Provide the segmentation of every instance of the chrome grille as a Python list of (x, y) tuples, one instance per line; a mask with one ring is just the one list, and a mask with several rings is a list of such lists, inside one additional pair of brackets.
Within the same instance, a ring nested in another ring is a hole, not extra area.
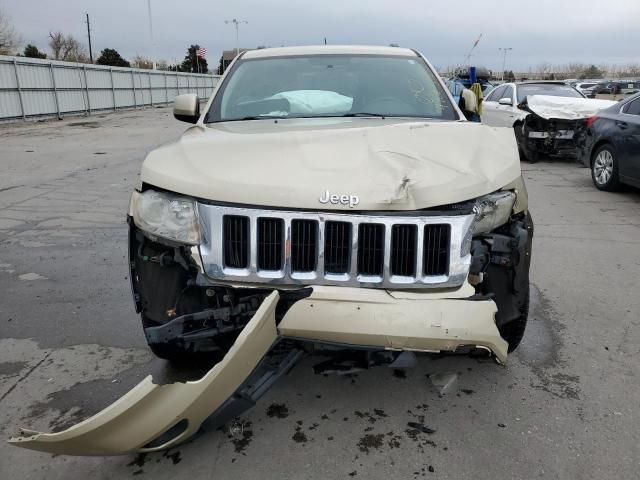
[(461, 285), (467, 277), (470, 261), (470, 229), (474, 215), (429, 216), (401, 215), (365, 215), (342, 213), (282, 211), (198, 204), (199, 214), (205, 240), (199, 248), (206, 276), (213, 280), (236, 281), (256, 283), (308, 285), (337, 285), (382, 288), (452, 287)]

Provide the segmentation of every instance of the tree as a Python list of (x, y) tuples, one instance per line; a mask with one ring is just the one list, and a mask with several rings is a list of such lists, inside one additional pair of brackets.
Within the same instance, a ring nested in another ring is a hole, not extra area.
[(224, 73), (224, 55), (221, 55), (218, 68), (218, 74), (221, 75)]
[(132, 63), (134, 67), (142, 69), (152, 69), (153, 67), (153, 62), (151, 59), (144, 57), (140, 55), (136, 55), (132, 60), (131, 64)]
[(196, 53), (200, 46), (196, 44), (197, 45), (192, 45), (188, 48), (188, 52), (183, 61), (180, 68), (181, 71), (190, 72), (204, 73), (208, 72), (208, 67), (207, 62), (205, 58), (198, 58)]
[(49, 45), (52, 51), (52, 57), (57, 60), (61, 59), (61, 53), (64, 46), (65, 40), (65, 35), (61, 32), (57, 32), (51, 33), (50, 31), (49, 38), (50, 36)]
[(20, 37), (15, 31), (11, 23), (11, 19), (0, 9), (0, 54), (6, 55), (8, 54), (12, 54), (20, 42)]
[(537, 71), (540, 79), (547, 79), (553, 68), (551, 64), (547, 62), (541, 62), (536, 68)]
[(83, 44), (82, 44), (70, 34), (66, 36), (60, 31), (49, 34), (50, 38), (49, 43), (54, 59), (59, 60), (75, 62), (88, 63), (89, 59)]
[(104, 65), (122, 67), (130, 67), (130, 63), (121, 57), (121, 55), (114, 49), (106, 48), (101, 51), (101, 53), (96, 62), (96, 63), (100, 65)]
[(47, 57), (46, 53), (42, 52), (40, 52), (38, 48), (34, 45), (33, 44), (29, 44), (25, 47), (24, 52), (24, 57), (46, 59)]
[(603, 77), (604, 73), (601, 69), (597, 68), (595, 65), (591, 65), (583, 71), (583, 72), (580, 76), (581, 79), (599, 79)]

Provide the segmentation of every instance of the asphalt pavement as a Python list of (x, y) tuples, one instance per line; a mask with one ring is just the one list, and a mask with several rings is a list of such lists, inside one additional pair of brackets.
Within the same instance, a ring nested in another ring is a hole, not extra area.
[[(17, 448), (0, 441), (0, 479), (151, 478), (229, 479), (248, 478), (308, 479), (356, 478), (513, 479), (631, 479), (640, 477), (640, 215), (640, 192), (631, 188), (619, 193), (600, 192), (593, 187), (588, 170), (568, 161), (545, 161), (522, 165), (535, 227), (532, 261), (532, 301), (529, 325), (522, 344), (503, 367), (487, 359), (448, 356), (421, 356), (416, 368), (400, 371), (383, 367), (342, 376), (314, 375), (312, 366), (320, 360), (308, 358), (282, 379), (253, 408), (223, 431), (207, 431), (179, 447), (163, 453), (104, 458), (54, 456)], [(63, 429), (104, 408), (149, 374), (168, 380), (191, 375), (152, 357), (146, 346), (129, 290), (125, 213), (145, 153), (178, 137), (187, 125), (174, 120), (166, 107), (63, 120), (0, 126), (0, 440), (8, 438), (22, 427), (46, 431)]]

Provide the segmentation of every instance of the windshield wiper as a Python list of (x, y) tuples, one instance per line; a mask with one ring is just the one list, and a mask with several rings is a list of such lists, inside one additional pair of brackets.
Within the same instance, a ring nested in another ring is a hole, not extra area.
[(387, 117), (388, 115), (381, 114), (377, 113), (361, 112), (353, 112), (351, 113), (347, 113), (340, 116), (345, 117), (378, 117), (383, 119)]
[(280, 119), (285, 119), (290, 117), (271, 115), (273, 116), (265, 115), (258, 115), (256, 116), (247, 116), (239, 118), (234, 118), (230, 119), (220, 120), (216, 122), (212, 122), (210, 123), (226, 122), (230, 122), (250, 120), (257, 120)]

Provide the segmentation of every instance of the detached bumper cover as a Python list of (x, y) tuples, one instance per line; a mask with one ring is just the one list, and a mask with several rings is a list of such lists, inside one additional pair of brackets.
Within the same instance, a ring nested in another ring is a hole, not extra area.
[[(50, 434), (22, 430), (22, 435), (8, 441), (17, 446), (56, 454), (79, 455), (114, 455), (167, 449), (185, 440), (197, 432), (203, 421), (217, 425), (232, 413), (238, 415), (236, 399), (244, 400), (246, 409), (270, 384), (266, 378), (281, 374), (272, 369), (265, 376), (262, 371), (263, 359), (278, 342), (287, 338), (315, 342), (325, 342), (351, 347), (430, 352), (455, 351), (466, 346), (490, 349), (501, 363), (507, 359), (507, 344), (499, 335), (495, 322), (496, 304), (491, 300), (471, 300), (467, 298), (474, 290), (468, 284), (454, 292), (388, 292), (383, 290), (321, 286), (313, 287), (312, 295), (298, 301), (288, 310), (276, 328), (275, 313), (279, 295), (276, 290), (266, 298), (221, 362), (217, 364), (199, 381), (164, 385), (156, 385), (149, 376), (118, 401), (92, 417), (62, 432)], [(289, 368), (295, 361), (295, 352), (290, 352), (291, 359), (281, 364)], [(247, 382), (253, 391), (246, 395)]]
[[(10, 439), (9, 443), (22, 447), (56, 454), (79, 455), (114, 455), (167, 449), (185, 440), (198, 431), (201, 424), (214, 411), (218, 410), (238, 389), (257, 366), (276, 340), (275, 310), (279, 294), (273, 291), (265, 300), (222, 361), (215, 365), (200, 381), (162, 385), (153, 384), (150, 375), (124, 396), (96, 415), (62, 432), (50, 434), (22, 430), (23, 435)], [(172, 427), (185, 425), (175, 436), (160, 444), (144, 448)]]

